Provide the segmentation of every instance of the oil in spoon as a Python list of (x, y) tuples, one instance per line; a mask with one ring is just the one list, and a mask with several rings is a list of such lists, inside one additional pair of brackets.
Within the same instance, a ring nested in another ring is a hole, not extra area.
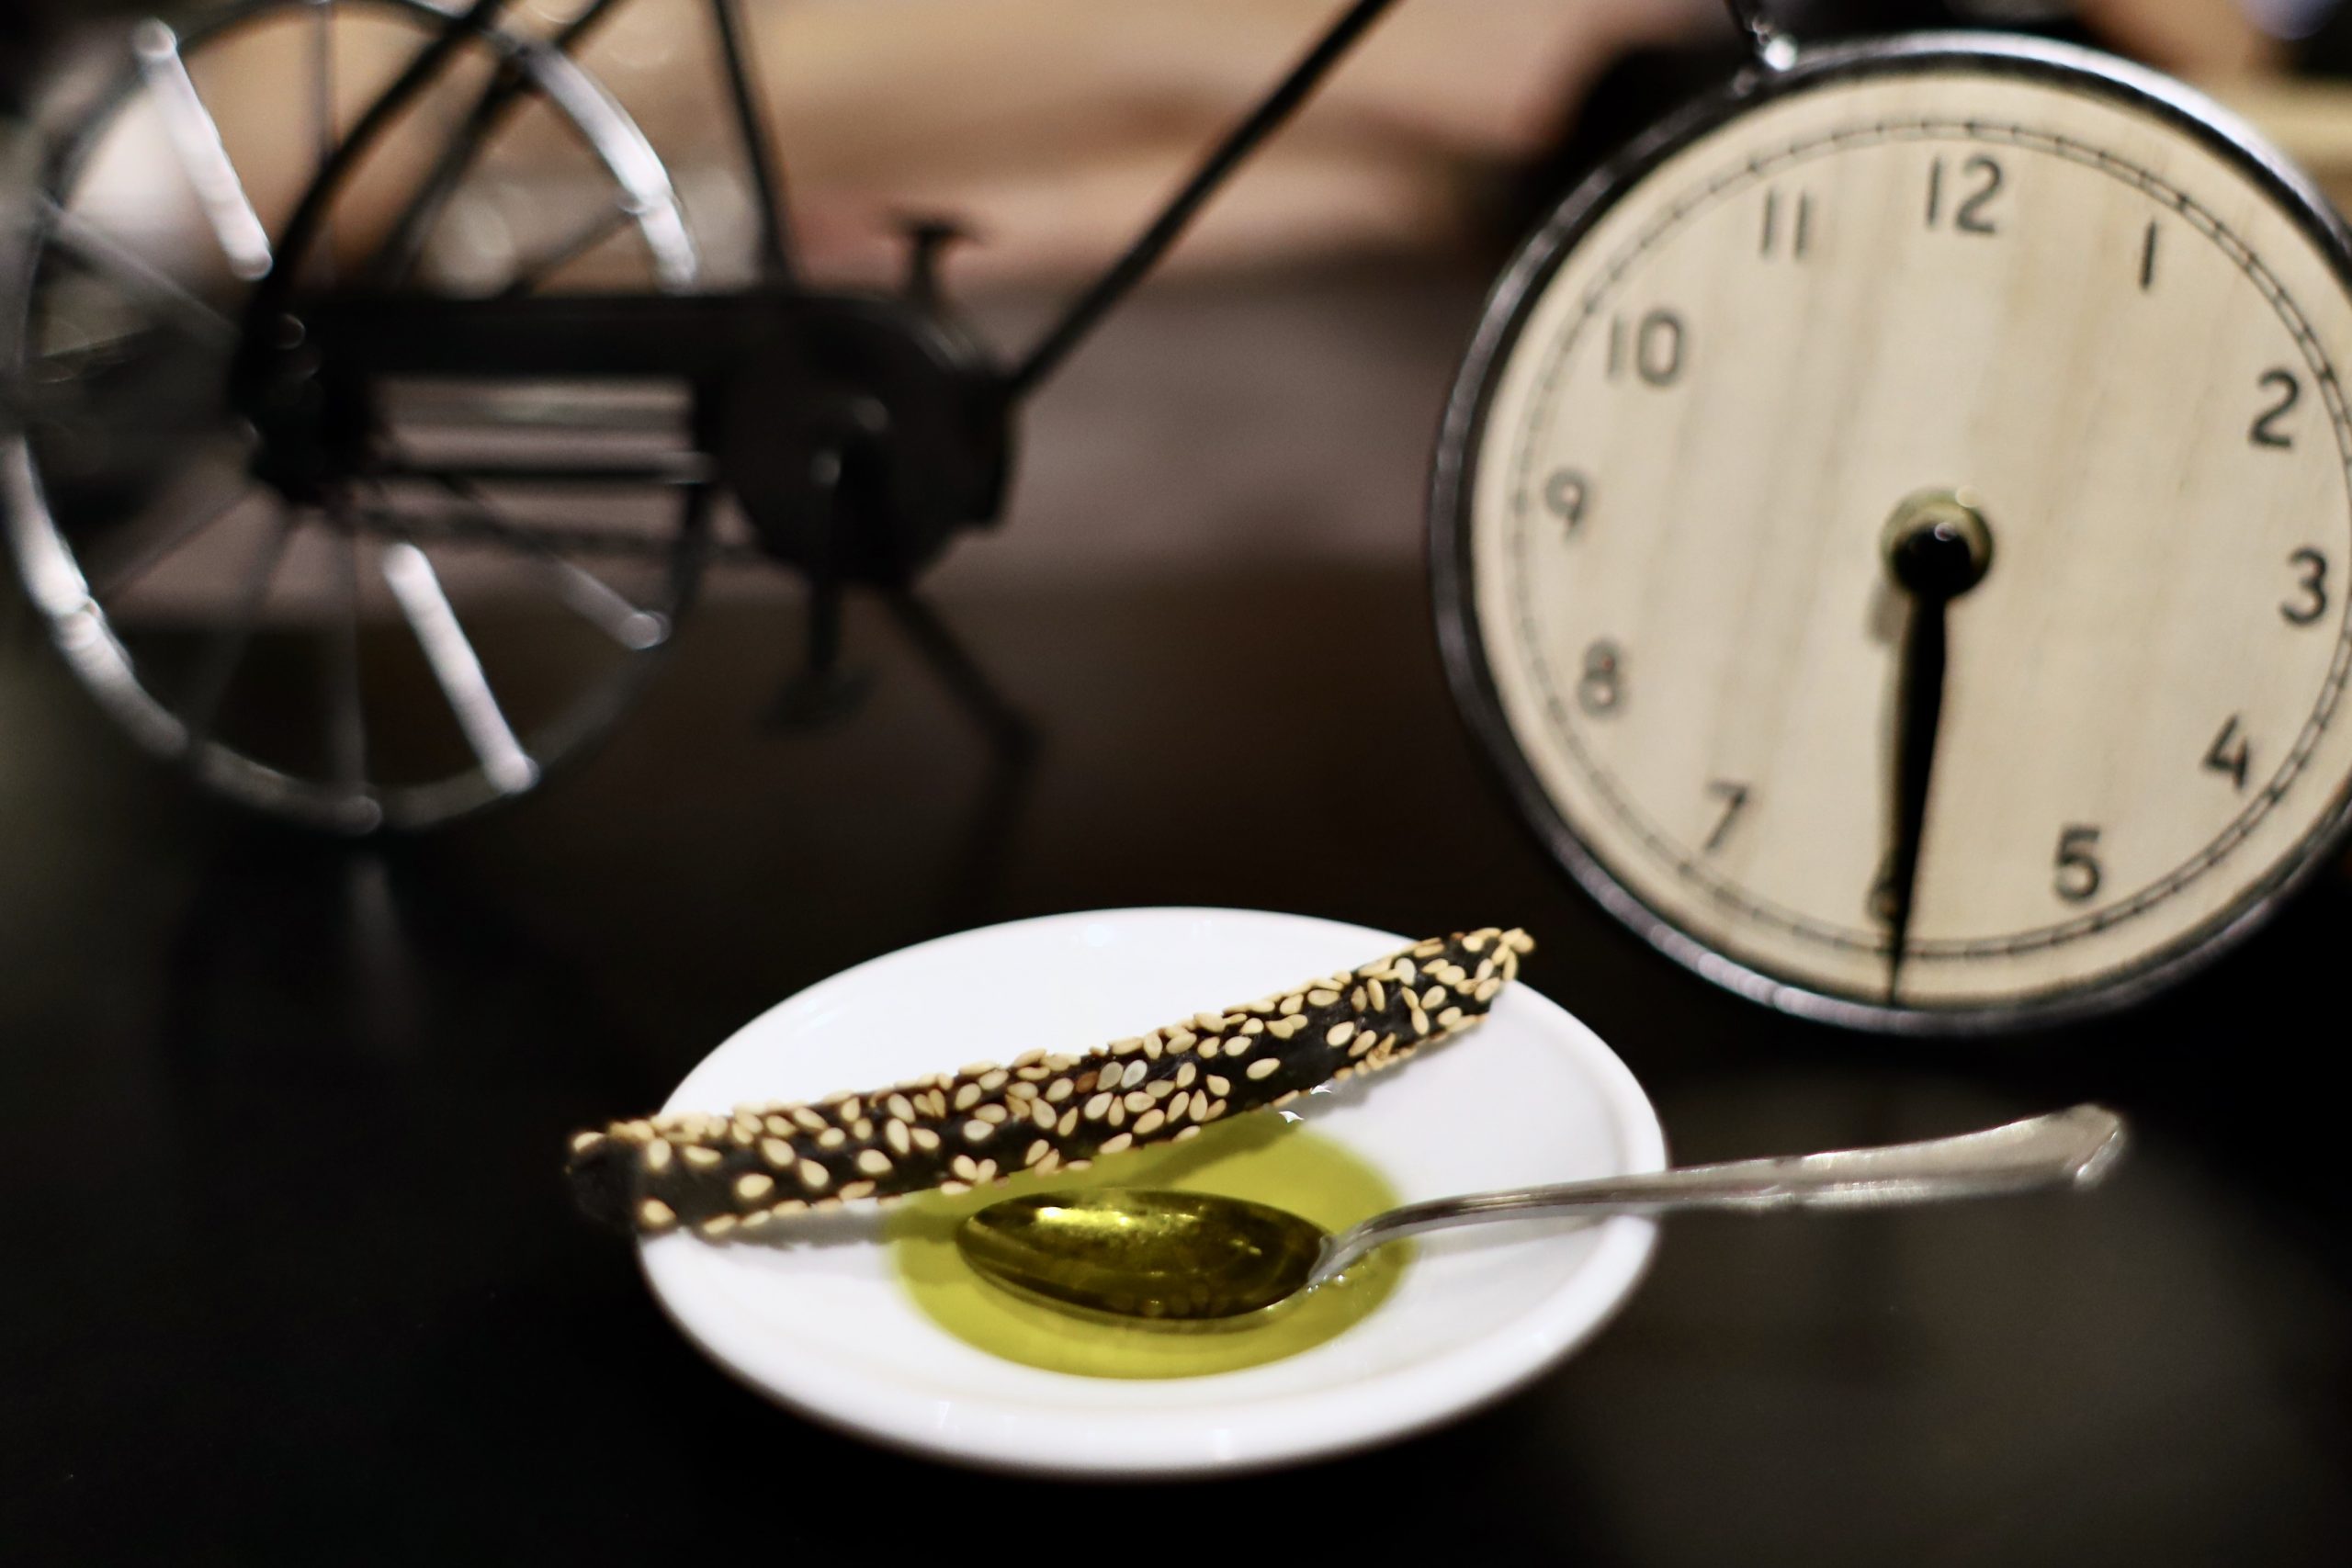
[(899, 1271), (919, 1309), (957, 1338), (1006, 1359), (1050, 1371), (1112, 1378), (1179, 1378), (1235, 1371), (1291, 1356), (1329, 1340), (1372, 1312), (1391, 1292), (1409, 1261), (1405, 1247), (1384, 1247), (1330, 1284), (1246, 1318), (1176, 1325), (1121, 1322), (1083, 1315), (1010, 1292), (974, 1273), (955, 1244), (963, 1219), (992, 1203), (1027, 1192), (1106, 1187), (1166, 1188), (1249, 1199), (1299, 1213), (1335, 1233), (1396, 1205), (1400, 1200), (1379, 1172), (1334, 1141), (1271, 1113), (1207, 1127), (1195, 1138), (1106, 1159), (1085, 1172), (1020, 1178), (1004, 1186), (951, 1196), (929, 1193), (895, 1209), (886, 1232)]

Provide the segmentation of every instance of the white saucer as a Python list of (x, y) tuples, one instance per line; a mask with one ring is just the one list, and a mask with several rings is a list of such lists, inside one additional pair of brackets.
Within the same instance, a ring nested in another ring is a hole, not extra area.
[[(1046, 1371), (999, 1359), (952, 1337), (918, 1312), (876, 1244), (870, 1203), (842, 1212), (817, 1246), (722, 1246), (675, 1234), (645, 1244), (642, 1266), (659, 1301), (694, 1343), (750, 1385), (810, 1416), (885, 1442), (955, 1461), (1011, 1470), (1099, 1475), (1233, 1472), (1371, 1445), (1444, 1420), (1523, 1383), (1595, 1333), (1637, 1284), (1656, 1241), (1653, 1223), (1625, 1216), (1580, 1230), (1482, 1227), (1426, 1239), (1395, 1294), (1359, 1325), (1300, 1355), (1235, 1372), (1163, 1382), (1109, 1381)], [(1051, 917), (967, 931), (862, 964), (777, 1005), (722, 1044), (682, 1082), (666, 1109), (724, 1111), (740, 1103), (857, 1089), (1037, 1048), (1071, 1053), (1382, 956), (1409, 939), (1322, 919), (1241, 910), (1145, 908)], [(1651, 1106), (1626, 1067), (1577, 1019), (1522, 984), (1505, 990), (1486, 1026), (1343, 1095), (1299, 1100), (1315, 1128), (1376, 1166), (1405, 1200), (1661, 1168), (1665, 1141)], [(1528, 971), (1569, 962), (1537, 949)]]

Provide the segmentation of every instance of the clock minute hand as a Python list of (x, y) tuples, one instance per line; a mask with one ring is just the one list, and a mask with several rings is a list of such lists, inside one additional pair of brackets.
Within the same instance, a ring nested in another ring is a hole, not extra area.
[(1952, 601), (1980, 582), (1991, 561), (1991, 536), (1980, 512), (1956, 493), (1932, 491), (1910, 498), (1896, 509), (1882, 538), (1886, 566), (1894, 584), (1911, 600), (1898, 676), (1892, 848), (1875, 903), (1889, 930), (1888, 997), (1896, 999), (1916, 902), (1918, 872), (1942, 711), (1948, 657), (1948, 609)]

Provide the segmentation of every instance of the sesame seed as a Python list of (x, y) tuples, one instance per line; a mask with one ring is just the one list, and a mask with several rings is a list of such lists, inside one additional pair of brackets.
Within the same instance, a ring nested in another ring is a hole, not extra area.
[(1350, 998), (1351, 1009), (1360, 1012), (1366, 1010), (1366, 993), (1363, 987), (1358, 986), (1351, 990)]
[(1053, 1148), (1048, 1140), (1039, 1139), (1033, 1142), (1024, 1153), (1023, 1163), (1024, 1168), (1036, 1166)]
[(956, 1177), (968, 1181), (977, 1179), (978, 1165), (968, 1155), (958, 1154), (951, 1160), (950, 1168)]
[(574, 1135), (571, 1142), (570, 1147), (575, 1154), (584, 1152), (605, 1140), (604, 1134), (594, 1131), (585, 1131)]
[(1286, 1017), (1297, 1014), (1302, 1010), (1302, 998), (1296, 993), (1284, 998), (1279, 1005), (1279, 1012)]
[(967, 1111), (980, 1100), (982, 1091), (977, 1083), (966, 1083), (956, 1092), (952, 1103), (957, 1111)]
[(1136, 1137), (1146, 1137), (1158, 1130), (1167, 1120), (1165, 1114), (1155, 1109), (1137, 1118), (1133, 1130), (1133, 1135)]
[(788, 1168), (796, 1162), (797, 1156), (791, 1145), (783, 1139), (772, 1137), (762, 1140), (759, 1146), (762, 1156), (771, 1165), (781, 1168)]
[(984, 1141), (993, 1134), (994, 1128), (991, 1123), (976, 1118), (964, 1122), (961, 1133), (967, 1142), (977, 1144)]
[(822, 1165), (811, 1159), (804, 1159), (799, 1164), (797, 1174), (802, 1186), (812, 1192), (821, 1191), (831, 1185), (831, 1179), (830, 1171)]
[(860, 1141), (870, 1140), (874, 1133), (874, 1126), (870, 1118), (860, 1117), (852, 1123), (850, 1130), (851, 1136)]
[(841, 1200), (847, 1201), (862, 1200), (873, 1194), (876, 1184), (871, 1180), (857, 1180), (845, 1185), (838, 1195)]
[(1097, 1155), (1109, 1155), (1123, 1152), (1133, 1144), (1134, 1138), (1132, 1134), (1121, 1133), (1103, 1142), (1098, 1148)]
[(1450, 1007), (1439, 1014), (1437, 1021), (1441, 1026), (1451, 1029), (1461, 1023), (1464, 1015), (1458, 1007)]
[(1053, 1106), (1042, 1100), (1033, 1103), (1031, 1121), (1040, 1129), (1050, 1130), (1055, 1124), (1057, 1120)]
[(1146, 1091), (1138, 1089), (1127, 1092), (1123, 1098), (1121, 1102), (1125, 1109), (1132, 1112), (1142, 1112), (1151, 1108), (1153, 1104), (1152, 1097)]
[(1306, 998), (1309, 1003), (1317, 1007), (1329, 1006), (1340, 1000), (1338, 992), (1326, 988), (1317, 988), (1308, 992)]
[(789, 1113), (793, 1121), (805, 1131), (815, 1133), (824, 1130), (827, 1124), (822, 1116), (807, 1106), (793, 1108)]
[(741, 1177), (735, 1184), (734, 1192), (738, 1200), (747, 1202), (765, 1197), (774, 1188), (773, 1178), (763, 1172), (752, 1172)]
[(907, 1122), (894, 1117), (885, 1124), (884, 1139), (892, 1150), (902, 1156), (910, 1152), (911, 1142)]
[(639, 1207), (639, 1223), (645, 1228), (663, 1228), (674, 1224), (676, 1216), (672, 1209), (659, 1199), (648, 1198)]
[(984, 1074), (978, 1081), (978, 1087), (982, 1092), (992, 1093), (1003, 1088), (1009, 1080), (1009, 1074), (1001, 1068)]
[(919, 1127), (910, 1128), (910, 1137), (918, 1148), (926, 1151), (934, 1151), (940, 1146), (941, 1139), (936, 1132), (927, 1127)]
[(673, 1146), (665, 1140), (657, 1138), (646, 1146), (641, 1156), (644, 1168), (650, 1172), (658, 1172), (666, 1168), (672, 1161)]
[(1138, 1061), (1129, 1064), (1125, 1073), (1123, 1082), (1125, 1087), (1131, 1089), (1140, 1084), (1148, 1073), (1148, 1062)]
[(1178, 1091), (1169, 1103), (1166, 1111), (1168, 1119), (1171, 1121), (1180, 1120), (1184, 1116), (1192, 1097), (1188, 1091)]
[(1110, 1092), (1098, 1092), (1085, 1102), (1083, 1113), (1087, 1121), (1101, 1120), (1106, 1113), (1113, 1102), (1114, 1097)]
[[(1220, 1097), (1229, 1094), (1230, 1090), (1229, 1079), (1217, 1075), (1209, 1075), (1205, 1079), (1205, 1088), (1207, 1092)], [(1267, 1058), (1272, 1061), (1276, 1058)]]
[(1373, 1010), (1385, 1010), (1386, 1004), (1385, 990), (1378, 977), (1368, 981), (1365, 988)]
[(1197, 1136), (1201, 1131), (1200, 1126), (1194, 1125), (1186, 1127), (1175, 1134), (1174, 1141), (1180, 1143)]
[(888, 1173), (893, 1167), (888, 1156), (876, 1149), (866, 1149), (859, 1153), (854, 1163), (858, 1170), (871, 1176), (879, 1176)]
[(840, 1128), (829, 1128), (818, 1135), (816, 1141), (820, 1148), (831, 1149), (842, 1146), (847, 1140), (847, 1134)]
[(737, 1222), (733, 1215), (720, 1214), (707, 1219), (700, 1224), (699, 1230), (706, 1236), (718, 1236), (732, 1229)]
[(989, 1103), (978, 1106), (973, 1111), (974, 1119), (991, 1124), (1001, 1124), (1008, 1119), (1008, 1112), (1005, 1107), (1000, 1104)]
[(1193, 1064), (1186, 1063), (1179, 1067), (1173, 1080), (1179, 1088), (1189, 1088), (1198, 1075), (1198, 1070)]
[(1247, 1072), (1247, 1077), (1253, 1080), (1261, 1080), (1270, 1076), (1280, 1068), (1281, 1064), (1279, 1059), (1274, 1057), (1267, 1057), (1251, 1064)]
[(915, 1111), (905, 1094), (894, 1092), (888, 1096), (886, 1104), (890, 1115), (901, 1122), (911, 1122), (915, 1117)]
[(1066, 1137), (1072, 1134), (1080, 1114), (1075, 1106), (1065, 1111), (1056, 1126), (1056, 1131), (1058, 1135)]
[(684, 1158), (689, 1166), (698, 1168), (709, 1168), (721, 1163), (723, 1156), (720, 1151), (701, 1145), (685, 1145), (681, 1151)]
[(1073, 1091), (1071, 1081), (1067, 1078), (1057, 1078), (1046, 1089), (1044, 1097), (1047, 1102), (1057, 1104), (1068, 1099)]

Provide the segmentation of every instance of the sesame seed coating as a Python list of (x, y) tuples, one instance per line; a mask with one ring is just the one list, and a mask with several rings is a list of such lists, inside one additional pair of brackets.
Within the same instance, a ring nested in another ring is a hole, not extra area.
[[(616, 1122), (571, 1137), (569, 1171), (582, 1206), (594, 1215), (646, 1233), (688, 1228), (709, 1237), (854, 1199), (989, 1185), (1022, 1170), (1082, 1170), (1096, 1156), (1193, 1135), (1203, 1122), (1292, 1100), (1309, 1089), (1388, 1067), (1477, 1023), (1533, 944), (1522, 931), (1490, 928), (1436, 940), (1218, 1013), (1209, 1011), (1080, 1056), (1026, 1052), (1009, 1067), (985, 1062), (861, 1094), (841, 1093), (815, 1102), (737, 1107), (730, 1115), (692, 1111)], [(1196, 1064), (1238, 1059), (1219, 1072)], [(805, 1196), (786, 1198), (778, 1176)]]

